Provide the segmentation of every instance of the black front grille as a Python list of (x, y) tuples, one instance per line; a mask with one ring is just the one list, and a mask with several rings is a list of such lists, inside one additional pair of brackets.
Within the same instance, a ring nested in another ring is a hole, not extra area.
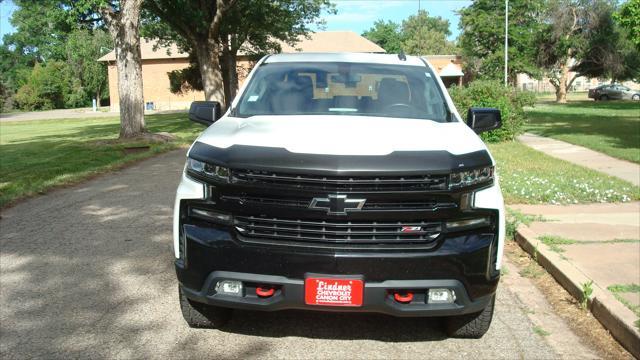
[(316, 221), (274, 218), (248, 217), (234, 217), (235, 228), (242, 236), (254, 239), (266, 239), (274, 241), (289, 241), (343, 244), (404, 244), (409, 243), (424, 244), (434, 242), (442, 231), (442, 222), (410, 221), (403, 222), (343, 221)]
[[(447, 209), (456, 208), (457, 205), (453, 202), (433, 200), (421, 200), (401, 201), (367, 200), (360, 211), (378, 211), (401, 210), (424, 211), (432, 211), (440, 209)], [(294, 198), (254, 196), (229, 196), (223, 195), (220, 200), (234, 202), (239, 205), (254, 206), (272, 206), (292, 208), (305, 209), (309, 208), (312, 198)]]
[(232, 181), (256, 185), (261, 185), (285, 187), (300, 189), (331, 191), (410, 191), (447, 190), (447, 175), (418, 175), (396, 176), (343, 176), (303, 175), (251, 170), (232, 170)]

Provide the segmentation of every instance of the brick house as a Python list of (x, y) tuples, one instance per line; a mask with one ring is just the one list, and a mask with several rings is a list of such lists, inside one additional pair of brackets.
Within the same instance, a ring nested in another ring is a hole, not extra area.
[(447, 88), (453, 85), (461, 86), (464, 74), (462, 71), (462, 57), (459, 55), (428, 55), (423, 57), (424, 58), (431, 63), (435, 70), (438, 74)]
[[(167, 73), (184, 68), (189, 65), (188, 54), (180, 51), (176, 46), (160, 47), (154, 50), (155, 41), (142, 38), (141, 45), (144, 102), (146, 109), (161, 110), (175, 110), (188, 108), (191, 102), (197, 100), (204, 100), (204, 93), (200, 91), (191, 91), (181, 95), (171, 93)], [(330, 31), (311, 34), (309, 39), (303, 38), (293, 47), (282, 43), (282, 52), (287, 53), (302, 51), (307, 52), (351, 52), (382, 53), (386, 52), (381, 47), (365, 38), (351, 31)], [(453, 55), (425, 56), (432, 63), (446, 84), (459, 83), (462, 78), (460, 57)], [(119, 112), (119, 102), (117, 84), (117, 69), (115, 63), (115, 52), (113, 51), (97, 60), (108, 64), (108, 74), (110, 101), (110, 111)], [(237, 62), (240, 85), (254, 64), (250, 57), (246, 54), (240, 53)]]

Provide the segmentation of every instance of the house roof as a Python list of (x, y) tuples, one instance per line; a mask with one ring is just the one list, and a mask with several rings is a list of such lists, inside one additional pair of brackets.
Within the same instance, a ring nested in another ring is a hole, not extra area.
[(427, 55), (422, 57), (429, 62), (435, 69), (439, 76), (444, 77), (459, 77), (464, 76), (462, 69), (462, 57), (458, 55)]
[(403, 60), (397, 54), (375, 53), (364, 53), (346, 52), (334, 53), (326, 52), (322, 53), (304, 52), (295, 52), (293, 53), (287, 53), (275, 54), (270, 56), (263, 61), (266, 63), (286, 63), (295, 62), (299, 63), (322, 62), (328, 62), (332, 63), (336, 62), (353, 63), (385, 64), (398, 65), (425, 66), (420, 57), (407, 55)]
[[(293, 47), (284, 43), (281, 44), (283, 53), (306, 52), (352, 52), (375, 53), (383, 53), (386, 51), (376, 44), (361, 36), (351, 31), (330, 31), (324, 32), (311, 33), (309, 39), (305, 37), (301, 37), (299, 42)], [(153, 39), (143, 39), (141, 41), (141, 54), (142, 60), (187, 58), (188, 54), (180, 51), (175, 44), (167, 47), (163, 46), (157, 47), (157, 41)], [(98, 59), (98, 61), (115, 61), (115, 51), (112, 51)]]
[(351, 31), (328, 31), (324, 32), (311, 33), (309, 39), (302, 37), (298, 43), (293, 47), (287, 44), (282, 44), (282, 53), (305, 52), (327, 53), (342, 52), (380, 53), (385, 53), (385, 50), (371, 41)]

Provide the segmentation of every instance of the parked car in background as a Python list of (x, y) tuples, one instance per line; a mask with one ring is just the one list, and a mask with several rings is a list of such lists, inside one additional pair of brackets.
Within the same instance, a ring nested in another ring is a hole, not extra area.
[(618, 84), (608, 84), (606, 85), (601, 85), (588, 91), (588, 97), (597, 100), (636, 100), (636, 101), (640, 100), (640, 91), (636, 91), (629, 88), (625, 86)]

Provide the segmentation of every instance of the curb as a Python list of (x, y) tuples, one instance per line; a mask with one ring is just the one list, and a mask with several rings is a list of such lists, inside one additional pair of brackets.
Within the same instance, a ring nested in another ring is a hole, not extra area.
[[(594, 284), (593, 293), (588, 302), (588, 307), (593, 315), (612, 335), (617, 341), (635, 357), (640, 359), (640, 333), (633, 324), (635, 314), (619, 302), (606, 290)], [(515, 241), (544, 268), (574, 297), (579, 301), (582, 299), (582, 284), (589, 282), (591, 279), (577, 269), (569, 262), (564, 259), (557, 253), (552, 251), (544, 244), (537, 240), (536, 234), (526, 226), (521, 226), (516, 230)]]

